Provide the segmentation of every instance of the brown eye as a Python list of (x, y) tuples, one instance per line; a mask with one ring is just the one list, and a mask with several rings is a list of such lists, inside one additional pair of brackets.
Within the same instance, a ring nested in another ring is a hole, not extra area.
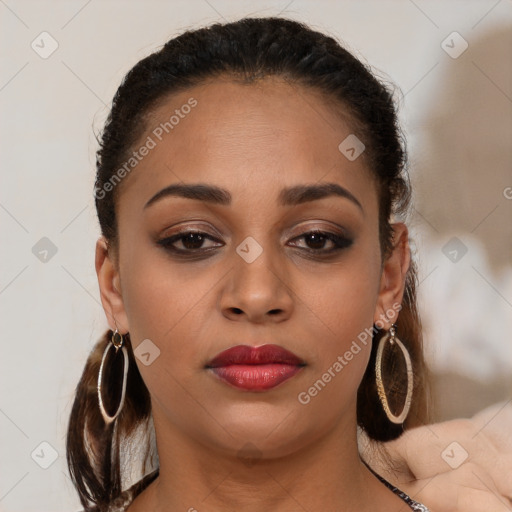
[[(178, 253), (183, 253), (190, 252), (188, 253), (207, 251), (212, 249), (212, 247), (203, 248), (203, 245), (206, 240), (218, 241), (216, 239), (206, 233), (197, 231), (184, 231), (169, 237), (168, 237), (158, 241), (158, 244), (162, 246), (166, 249)], [(177, 244), (181, 244), (181, 248), (176, 246)]]
[(309, 247), (315, 249), (324, 249), (326, 242), (330, 241), (325, 235), (317, 233), (312, 233), (302, 236), (306, 241)]
[(181, 240), (182, 245), (187, 249), (200, 249), (203, 244), (206, 238), (202, 235), (197, 233), (187, 233), (179, 238), (178, 240)]
[[(315, 230), (305, 233), (300, 236), (295, 238), (294, 240), (305, 239), (307, 247), (306, 250), (311, 252), (324, 253), (331, 253), (348, 247), (354, 242), (344, 236), (333, 233)], [(324, 248), (329, 243), (331, 244), (331, 248)]]

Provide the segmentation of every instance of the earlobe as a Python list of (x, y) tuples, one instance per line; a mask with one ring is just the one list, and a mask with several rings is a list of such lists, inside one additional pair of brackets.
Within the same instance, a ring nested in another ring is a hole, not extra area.
[(393, 248), (390, 254), (384, 263), (381, 277), (379, 293), (374, 318), (374, 324), (381, 328), (388, 329), (397, 319), (405, 289), (405, 282), (410, 263), (410, 251), (407, 226), (403, 223), (392, 223), (394, 233), (393, 244)]
[(118, 269), (112, 253), (109, 249), (108, 243), (103, 235), (96, 241), (95, 265), (100, 291), (101, 302), (109, 324), (112, 330), (118, 328), (120, 333), (124, 334), (129, 331), (129, 327), (126, 315), (123, 301), (121, 291), (119, 269)]

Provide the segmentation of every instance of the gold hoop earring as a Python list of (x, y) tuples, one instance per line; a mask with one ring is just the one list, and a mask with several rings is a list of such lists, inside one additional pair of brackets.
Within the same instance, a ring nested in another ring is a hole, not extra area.
[[(389, 421), (396, 424), (400, 424), (404, 422), (409, 412), (411, 406), (413, 387), (413, 374), (412, 365), (409, 353), (406, 348), (396, 335), (396, 324), (393, 324), (386, 335), (380, 341), (377, 351), (375, 367), (376, 373), (376, 381), (378, 394), (384, 410)], [(401, 350), (405, 359), (407, 375), (407, 390), (405, 402), (402, 412), (397, 416), (391, 412), (382, 379), (382, 373), (381, 369), (382, 361), (382, 355), (385, 345), (388, 340), (390, 345), (394, 345), (395, 341)]]
[[(111, 340), (107, 345), (103, 354), (98, 376), (97, 388), (99, 405), (100, 411), (104, 420), (107, 425), (114, 421), (118, 416), (124, 404), (125, 396), (126, 392), (127, 376), (129, 362), (127, 350), (125, 346), (123, 346), (124, 338), (118, 331), (116, 327), (115, 331), (112, 335)], [(104, 366), (108, 352), (112, 346), (115, 348), (114, 358), (120, 348), (123, 353), (123, 378), (121, 396), (120, 402), (114, 414), (110, 415), (106, 410), (102, 396), (102, 379), (104, 372)]]

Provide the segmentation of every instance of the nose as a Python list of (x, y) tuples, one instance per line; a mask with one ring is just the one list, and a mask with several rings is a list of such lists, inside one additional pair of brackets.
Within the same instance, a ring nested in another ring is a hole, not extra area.
[(286, 320), (291, 315), (293, 306), (293, 296), (289, 281), (289, 275), (268, 250), (264, 250), (254, 261), (249, 263), (235, 253), (233, 269), (228, 274), (226, 284), (222, 292), (221, 307), (223, 315), (231, 320), (242, 321), (248, 321), (253, 323), (280, 322)]

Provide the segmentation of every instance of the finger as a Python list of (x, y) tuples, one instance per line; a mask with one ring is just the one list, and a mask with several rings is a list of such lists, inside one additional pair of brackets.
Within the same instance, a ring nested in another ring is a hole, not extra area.
[(428, 506), (431, 512), (456, 512), (460, 511), (469, 512), (477, 511), (498, 512), (512, 511), (512, 502), (506, 497), (501, 495), (488, 474), (472, 463), (468, 463), (451, 472), (438, 475), (430, 479), (414, 481), (408, 484), (403, 484), (400, 488), (414, 499)]
[(386, 444), (385, 448), (390, 454), (392, 458), (404, 459), (408, 462), (410, 470), (417, 478), (422, 479), (453, 470), (467, 462), (474, 462), (491, 474), (498, 476), (496, 463), (501, 464), (500, 471), (507, 471), (512, 460), (506, 457), (471, 420), (459, 419), (417, 428), (408, 431), (399, 439)]
[(489, 437), (494, 444), (498, 446), (501, 453), (505, 452), (512, 454), (512, 437), (510, 433), (512, 430), (512, 398), (510, 400), (493, 405), (477, 413), (472, 419), (477, 429)]
[[(393, 460), (406, 460), (411, 471), (418, 479), (424, 479), (453, 469), (443, 458), (443, 452), (450, 447), (446, 454), (449, 461), (452, 454), (451, 450), (455, 447), (458, 451), (452, 455), (458, 458), (452, 462), (460, 462), (466, 450), (460, 442), (462, 437), (467, 437), (466, 431), (471, 427), (467, 420), (454, 420), (447, 422), (414, 428), (407, 431), (398, 439), (385, 444), (385, 449)], [(456, 445), (449, 447), (455, 441), (464, 449), (462, 450)]]
[(501, 496), (505, 496), (512, 501), (512, 454), (504, 454), (502, 455), (498, 455), (494, 461), (494, 469), (488, 471), (492, 476), (497, 489)]
[[(459, 485), (458, 489), (453, 489), (447, 492), (445, 488), (442, 493), (436, 492), (420, 491), (413, 499), (424, 504), (429, 508), (430, 512), (503, 512), (512, 511), (512, 503), (508, 500), (504, 499), (489, 491), (478, 489), (461, 489)], [(447, 498), (451, 494), (451, 499)]]
[(493, 461), (490, 456), (487, 461), (481, 460), (480, 464), (487, 469), (489, 473), (493, 475), (497, 487), (501, 495), (506, 496), (512, 499), (512, 434), (512, 400), (507, 401), (495, 404), (481, 411), (471, 418), (478, 433), (475, 440), (478, 440), (484, 437), (496, 448), (498, 455)]

